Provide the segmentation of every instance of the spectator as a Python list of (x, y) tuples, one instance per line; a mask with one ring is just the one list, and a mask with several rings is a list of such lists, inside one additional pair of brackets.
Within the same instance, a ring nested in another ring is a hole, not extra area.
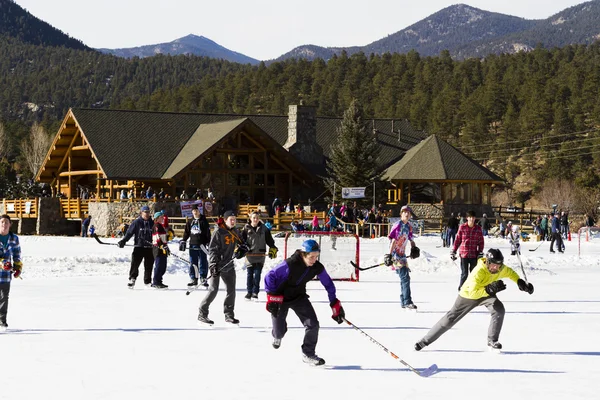
[(215, 199), (214, 193), (213, 192), (211, 188), (208, 188), (207, 196), (207, 200), (210, 201), (214, 201)]
[(154, 259), (154, 274), (151, 287), (157, 289), (166, 289), (169, 287), (163, 283), (163, 277), (167, 268), (167, 257), (171, 254), (168, 245), (167, 232), (163, 225), (164, 221), (164, 211), (159, 211), (154, 214), (154, 223), (152, 231), (152, 248)]
[(122, 189), (120, 193), (120, 200), (127, 200), (128, 196), (127, 198), (127, 193), (125, 189)]
[(147, 189), (146, 194), (145, 194), (147, 199), (153, 199), (155, 193), (151, 186), (150, 185)]
[(557, 246), (559, 253), (564, 253), (563, 246), (563, 241), (561, 235), (560, 226), (560, 222), (558, 214), (554, 214), (556, 215), (551, 216), (551, 234), (552, 232), (550, 247), (550, 253), (555, 253), (554, 249), (553, 249), (555, 240), (557, 242)]
[(165, 193), (163, 188), (161, 188), (158, 194), (158, 198), (161, 199), (165, 199), (166, 194)]
[(568, 214), (563, 211), (561, 212), (560, 223), (560, 231), (563, 238), (563, 239), (567, 239), (568, 238), (569, 228)]
[(199, 187), (194, 194), (194, 199), (198, 200), (202, 200), (204, 197), (201, 189)]
[(181, 200), (187, 200), (188, 198), (188, 196), (185, 190), (186, 189), (184, 189), (181, 194), (180, 197)]
[(89, 215), (82, 221), (81, 236), (82, 237), (87, 237), (88, 235), (88, 231), (91, 221), (92, 218), (91, 215)]
[(467, 223), (460, 225), (451, 253), (452, 260), (455, 260), (457, 251), (458, 251), (461, 259), (461, 274), (458, 288), (459, 292), (463, 284), (467, 279), (469, 273), (474, 269), (477, 264), (477, 260), (483, 255), (484, 241), (482, 230), (480, 226), (475, 224), (476, 215), (474, 210), (467, 212)]
[(487, 217), (487, 214), (484, 213), (483, 216), (479, 222), (480, 227), (481, 225), (483, 236), (486, 237), (487, 237), (490, 226), (489, 221)]
[(455, 216), (452, 212), (447, 222), (447, 236), (446, 242), (449, 248), (453, 243), (454, 243), (459, 226), (459, 222), (457, 218)]
[(311, 225), (312, 227), (312, 231), (319, 231), (320, 229), (319, 220), (317, 215), (314, 215)]
[(134, 197), (134, 193), (133, 189), (130, 189), (128, 193), (128, 200), (132, 200)]

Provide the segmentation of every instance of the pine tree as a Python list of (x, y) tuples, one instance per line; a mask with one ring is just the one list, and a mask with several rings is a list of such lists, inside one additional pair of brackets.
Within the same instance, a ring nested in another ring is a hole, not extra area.
[(357, 100), (353, 100), (345, 112), (341, 124), (336, 133), (336, 140), (331, 147), (330, 159), (327, 163), (327, 168), (330, 176), (325, 181), (327, 186), (333, 191), (334, 183), (337, 189), (335, 195), (338, 199), (342, 187), (372, 187), (373, 183), (377, 186), (383, 172), (379, 169), (377, 160), (380, 147), (374, 135), (367, 129), (361, 106)]

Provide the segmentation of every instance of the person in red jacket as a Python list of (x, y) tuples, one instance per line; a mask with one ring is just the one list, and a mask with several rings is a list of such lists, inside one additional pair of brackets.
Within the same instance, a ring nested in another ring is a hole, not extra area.
[(467, 212), (467, 222), (459, 226), (458, 232), (451, 252), (451, 257), (453, 261), (457, 259), (456, 254), (458, 249), (461, 260), (461, 271), (460, 282), (458, 288), (459, 292), (470, 272), (474, 269), (477, 264), (477, 260), (483, 255), (484, 243), (483, 233), (480, 225), (475, 224), (476, 216), (476, 212), (472, 210)]

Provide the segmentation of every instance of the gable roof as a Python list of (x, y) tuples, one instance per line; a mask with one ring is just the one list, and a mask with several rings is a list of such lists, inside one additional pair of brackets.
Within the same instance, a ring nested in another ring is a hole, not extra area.
[(403, 158), (388, 168), (383, 178), (387, 180), (424, 181), (452, 180), (457, 181), (479, 181), (497, 183), (502, 183), (503, 179), (482, 166), (446, 142), (435, 135), (431, 135), (420, 143), (408, 150)]
[[(123, 110), (74, 108), (70, 110), (92, 146), (106, 176), (114, 179), (124, 177), (132, 179), (160, 179), (169, 169), (199, 127), (204, 124), (212, 124), (230, 121), (239, 121), (246, 117), (281, 146), (285, 144), (288, 134), (288, 115), (253, 115), (181, 113)], [(406, 151), (428, 136), (423, 132), (415, 130), (407, 120), (393, 119), (375, 119), (366, 121), (367, 127), (376, 133), (377, 140), (381, 147), (378, 164), (381, 168), (385, 168), (401, 158)], [(324, 156), (329, 158), (331, 145), (337, 139), (337, 132), (343, 118), (317, 117), (317, 142), (323, 150)]]

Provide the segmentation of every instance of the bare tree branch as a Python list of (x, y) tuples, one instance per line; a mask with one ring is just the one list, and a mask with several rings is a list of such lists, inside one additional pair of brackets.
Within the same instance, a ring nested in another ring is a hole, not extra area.
[(21, 146), (22, 155), (31, 174), (35, 176), (42, 165), (53, 139), (48, 135), (43, 127), (36, 123), (34, 123), (31, 129), (30, 136), (22, 141)]

